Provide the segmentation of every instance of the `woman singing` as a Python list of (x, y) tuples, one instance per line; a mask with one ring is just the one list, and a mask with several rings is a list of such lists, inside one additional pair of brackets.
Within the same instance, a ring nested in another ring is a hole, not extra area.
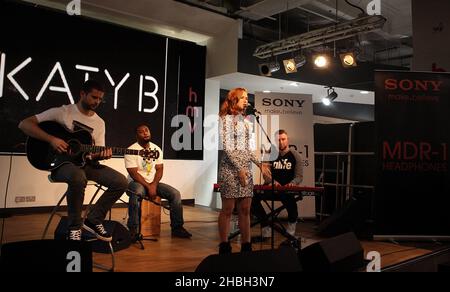
[[(228, 237), (230, 228), (230, 221), (235, 204), (238, 211), (239, 228), (242, 235), (242, 239), (241, 252), (251, 251), (250, 218), (250, 210), (253, 193), (253, 180), (251, 168), (251, 161), (261, 168), (261, 164), (255, 156), (250, 146), (250, 136), (252, 128), (252, 124), (245, 120), (245, 110), (248, 104), (248, 97), (246, 89), (242, 88), (231, 89), (219, 112), (220, 120), (219, 126), (220, 130), (221, 144), (223, 153), (219, 169), (219, 181), (221, 189), (222, 209), (219, 216), (219, 233), (221, 242), (219, 246), (219, 254), (231, 253), (232, 248), (228, 241)], [(266, 167), (262, 168), (263, 173), (270, 172)]]

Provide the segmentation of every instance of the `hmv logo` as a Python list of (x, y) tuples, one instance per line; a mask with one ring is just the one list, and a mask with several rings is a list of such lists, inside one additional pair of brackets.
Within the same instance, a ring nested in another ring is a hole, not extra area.
[(279, 170), (292, 170), (292, 163), (287, 160), (289, 159), (282, 159), (278, 161), (275, 161), (274, 164), (274, 169)]

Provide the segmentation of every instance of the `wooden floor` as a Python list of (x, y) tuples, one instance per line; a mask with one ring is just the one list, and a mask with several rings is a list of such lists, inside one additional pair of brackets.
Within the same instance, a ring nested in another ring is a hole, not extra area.
[[(162, 214), (161, 233), (157, 242), (144, 241), (145, 250), (141, 250), (138, 244), (134, 244), (127, 249), (120, 251), (116, 253), (116, 266), (115, 271), (122, 272), (129, 272), (133, 271), (142, 272), (193, 272), (200, 262), (209, 255), (217, 253), (219, 240), (217, 229), (217, 222), (218, 212), (202, 207), (194, 207), (184, 206), (185, 228), (193, 234), (192, 239), (186, 239), (172, 238), (170, 234), (169, 214)], [(32, 215), (18, 215), (5, 219), (4, 242), (10, 242), (39, 239), (50, 214), (36, 214)], [(382, 256), (382, 268), (431, 253), (431, 249), (422, 249), (389, 243), (364, 241), (361, 242), (366, 253), (372, 251), (378, 251)], [(296, 233), (302, 237), (302, 248), (319, 241), (324, 240), (314, 235), (312, 223), (298, 223)], [(111, 260), (110, 255), (94, 253), (94, 262), (110, 266)], [(112, 211), (112, 219), (121, 222), (125, 222), (126, 209), (117, 208)], [(271, 249), (270, 241), (266, 243), (258, 243), (253, 245), (254, 250)], [(55, 216), (47, 238), (52, 238), (52, 234), (59, 221), (59, 217)], [(233, 251), (239, 251), (240, 245), (238, 239), (232, 241)], [(275, 247), (285, 239), (280, 235), (276, 234)], [(254, 227), (252, 231), (255, 235), (259, 233), (260, 227)]]

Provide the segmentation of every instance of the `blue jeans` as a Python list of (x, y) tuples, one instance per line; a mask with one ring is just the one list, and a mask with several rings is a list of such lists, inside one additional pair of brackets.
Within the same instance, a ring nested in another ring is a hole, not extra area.
[[(179, 191), (171, 186), (163, 183), (158, 183), (157, 190), (157, 196), (162, 198), (168, 200), (170, 209), (170, 217), (171, 225), (172, 230), (183, 226), (184, 223), (181, 196)], [(147, 192), (146, 188), (139, 183), (134, 181), (129, 183), (127, 193), (129, 197), (129, 205), (128, 209), (129, 217), (127, 224), (130, 230), (137, 230), (140, 224), (139, 219), (139, 214), (141, 206), (140, 203), (143, 197), (147, 196)]]
[(126, 178), (119, 172), (107, 166), (99, 164), (97, 165), (87, 165), (81, 168), (72, 164), (65, 164), (52, 171), (51, 178), (57, 182), (64, 182), (68, 184), (68, 188), (66, 192), (67, 197), (68, 215), (68, 226), (69, 230), (74, 230), (81, 229), (82, 225), (82, 210), (87, 182), (89, 180), (95, 181), (103, 186), (108, 188), (97, 201), (88, 214), (87, 219), (94, 224), (101, 224), (107, 213), (126, 190), (128, 183)]

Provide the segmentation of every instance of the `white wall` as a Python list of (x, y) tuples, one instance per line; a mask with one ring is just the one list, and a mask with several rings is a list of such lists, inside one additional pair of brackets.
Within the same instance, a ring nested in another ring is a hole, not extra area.
[[(13, 156), (12, 160), (11, 175), (8, 186), (7, 201), (6, 208), (22, 208), (31, 207), (54, 206), (58, 201), (67, 188), (66, 184), (62, 183), (53, 183), (49, 182), (48, 177), (49, 172), (37, 170), (31, 166), (25, 156)], [(9, 169), (10, 156), (2, 156), (0, 159), (1, 163), (0, 168), (0, 181), (1, 185), (0, 190), (5, 190)], [(114, 168), (124, 173), (125, 169), (123, 165), (123, 159), (111, 159), (105, 164), (114, 166)], [(86, 192), (85, 203), (87, 204), (95, 191), (94, 186), (88, 186)], [(31, 197), (35, 196), (35, 201), (16, 202), (16, 197)], [(0, 193), (1, 207), (4, 207), (5, 191)]]
[(238, 36), (239, 24), (237, 20), (234, 23), (226, 26), (220, 35), (210, 39), (206, 42), (207, 50), (207, 70), (206, 74), (207, 78), (211, 78), (219, 76), (237, 72), (238, 68)]
[[(211, 150), (204, 150), (204, 160), (201, 167), (195, 175), (196, 179), (192, 184), (196, 195), (195, 200), (198, 205), (206, 206), (214, 208), (221, 208), (221, 203), (219, 195), (215, 194), (213, 191), (213, 184), (217, 182), (218, 154), (218, 138), (215, 141), (215, 149)], [(205, 93), (205, 117), (212, 115), (217, 116), (219, 109), (220, 82), (211, 80), (206, 80)], [(213, 131), (218, 134), (218, 129), (217, 124), (213, 127), (206, 128), (207, 131)], [(190, 173), (191, 169), (185, 168)]]

